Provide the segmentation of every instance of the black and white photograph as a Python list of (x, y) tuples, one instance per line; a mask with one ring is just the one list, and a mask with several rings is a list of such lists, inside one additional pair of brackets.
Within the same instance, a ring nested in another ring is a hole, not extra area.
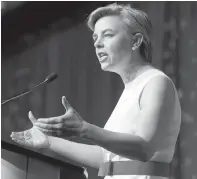
[(197, 1), (1, 1), (1, 179), (7, 179), (197, 179)]

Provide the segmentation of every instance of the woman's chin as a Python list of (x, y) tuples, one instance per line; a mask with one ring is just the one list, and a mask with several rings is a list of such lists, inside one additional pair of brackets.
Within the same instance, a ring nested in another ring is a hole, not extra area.
[(116, 71), (114, 67), (115, 67), (115, 66), (108, 64), (101, 64), (101, 68), (103, 71), (114, 72), (116, 73)]
[(101, 64), (101, 69), (104, 71), (110, 71), (109, 64), (103, 64), (105, 63)]

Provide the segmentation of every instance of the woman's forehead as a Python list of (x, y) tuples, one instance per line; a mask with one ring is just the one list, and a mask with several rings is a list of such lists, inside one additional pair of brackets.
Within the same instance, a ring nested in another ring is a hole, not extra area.
[(116, 15), (109, 15), (111, 16), (106, 16), (101, 18), (96, 22), (94, 27), (94, 31), (93, 36), (94, 34), (103, 33), (107, 29), (111, 29), (113, 31), (125, 31), (129, 33), (134, 33), (138, 32), (142, 33), (142, 30), (136, 22), (135, 19), (130, 20), (129, 24), (129, 27), (127, 23), (126, 24), (127, 19), (125, 19), (125, 22), (120, 16)]
[(105, 29), (117, 30), (122, 29), (124, 25), (123, 21), (122, 21), (121, 17), (117, 16), (118, 15), (115, 15), (111, 16), (106, 16), (101, 18), (95, 23), (94, 32), (101, 32), (107, 30)]

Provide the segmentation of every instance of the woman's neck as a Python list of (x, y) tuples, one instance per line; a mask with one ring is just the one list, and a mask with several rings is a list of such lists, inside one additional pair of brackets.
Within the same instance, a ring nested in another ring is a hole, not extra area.
[(126, 84), (132, 81), (138, 76), (142, 73), (149, 69), (153, 69), (153, 68), (150, 64), (146, 63), (140, 63), (138, 64), (130, 64), (124, 68), (123, 72), (118, 75), (120, 75), (122, 79), (124, 84)]

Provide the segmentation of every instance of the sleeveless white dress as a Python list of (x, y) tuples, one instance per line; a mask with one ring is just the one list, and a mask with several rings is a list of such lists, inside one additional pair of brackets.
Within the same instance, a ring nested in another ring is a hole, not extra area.
[[(178, 96), (175, 87), (173, 83), (169, 77), (159, 70), (155, 69), (149, 69), (137, 77), (131, 82), (125, 85), (125, 88), (116, 106), (106, 124), (104, 128), (105, 129), (116, 132), (127, 133), (135, 134), (137, 127), (137, 119), (140, 112), (139, 101), (140, 96), (145, 86), (151, 80), (155, 77), (161, 75), (169, 79), (172, 83), (174, 87), (175, 99), (175, 105), (174, 114), (171, 119), (171, 124), (168, 129), (169, 130), (168, 135), (165, 139), (161, 139), (165, 143), (154, 155), (149, 161), (157, 161), (170, 163), (174, 154), (175, 146), (180, 128), (181, 120), (181, 109)], [(113, 176), (106, 176), (105, 179), (166, 179), (168, 178), (162, 177), (135, 175), (115, 175)], [(123, 161), (132, 160), (115, 154), (102, 148), (104, 157), (104, 162), (111, 160), (112, 161)]]

